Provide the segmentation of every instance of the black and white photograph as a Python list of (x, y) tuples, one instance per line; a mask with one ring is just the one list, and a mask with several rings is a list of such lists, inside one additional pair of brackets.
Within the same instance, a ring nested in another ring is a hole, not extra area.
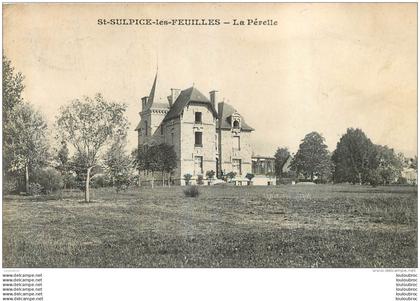
[(185, 268), (368, 269), (418, 269), (417, 127), (417, 3), (3, 3), (2, 110), (2, 269), (149, 268)]

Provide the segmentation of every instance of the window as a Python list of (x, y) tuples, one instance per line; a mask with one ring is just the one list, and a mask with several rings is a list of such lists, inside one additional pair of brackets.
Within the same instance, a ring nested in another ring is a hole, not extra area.
[(164, 129), (162, 124), (160, 130), (161, 135), (165, 134), (164, 133)]
[(146, 120), (145, 122), (145, 136), (149, 135), (148, 134), (148, 124)]
[(241, 172), (241, 160), (239, 159), (233, 159), (232, 162), (232, 166), (233, 172), (234, 172), (238, 175), (239, 175), (243, 174)]
[(171, 144), (174, 145), (174, 133), (171, 133)]
[(239, 129), (239, 121), (237, 120), (236, 119), (233, 123), (233, 128), (235, 129)]
[(252, 172), (253, 174), (257, 174), (259, 173), (257, 169), (258, 165), (257, 166), (257, 161), (252, 161)]
[(240, 137), (238, 136), (234, 136), (233, 139), (233, 149), (236, 150), (240, 150)]
[(203, 174), (203, 157), (201, 156), (195, 156), (194, 159), (194, 175)]
[(195, 112), (195, 123), (200, 123), (201, 125), (202, 121), (202, 112)]
[(202, 132), (195, 132), (195, 146), (197, 146), (202, 147)]

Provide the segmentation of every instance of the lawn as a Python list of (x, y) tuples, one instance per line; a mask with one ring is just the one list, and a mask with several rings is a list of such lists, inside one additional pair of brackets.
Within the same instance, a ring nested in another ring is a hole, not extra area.
[(417, 267), (417, 187), (367, 187), (347, 185), (315, 185), (311, 186), (283, 185), (264, 187), (200, 187), (200, 195), (196, 198), (185, 198), (182, 187), (141, 188), (117, 194), (111, 189), (93, 190), (93, 203), (87, 204), (82, 202), (82, 193), (77, 191), (36, 198), (17, 196), (5, 196), (3, 202), (3, 268), (46, 267), (291, 267), (397, 267), (402, 268)]

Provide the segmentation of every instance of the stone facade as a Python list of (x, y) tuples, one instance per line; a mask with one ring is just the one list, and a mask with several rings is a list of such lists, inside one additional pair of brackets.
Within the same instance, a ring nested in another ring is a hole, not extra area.
[[(167, 103), (157, 102), (156, 92), (157, 78), (156, 76), (149, 96), (142, 98), (140, 121), (136, 129), (138, 133), (138, 143), (139, 147), (146, 144), (165, 143), (173, 145), (178, 159), (176, 168), (171, 176), (171, 183), (185, 185), (184, 174), (191, 174), (193, 183), (200, 174), (205, 178), (208, 171), (214, 171), (219, 178), (231, 172), (235, 172), (237, 177), (244, 178), (246, 174), (252, 172), (251, 158), (252, 150), (250, 143), (251, 134), (254, 129), (247, 125), (243, 117), (231, 106), (223, 102), (217, 103), (217, 91), (211, 91), (208, 98), (194, 87), (182, 90), (172, 88)], [(142, 173), (141, 178), (147, 178), (147, 174)]]

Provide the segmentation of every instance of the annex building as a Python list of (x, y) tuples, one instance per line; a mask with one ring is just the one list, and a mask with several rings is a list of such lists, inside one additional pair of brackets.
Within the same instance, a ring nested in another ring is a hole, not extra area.
[(138, 133), (138, 146), (149, 145), (157, 143), (166, 143), (174, 146), (177, 157), (177, 166), (172, 175), (170, 181), (174, 184), (185, 185), (184, 174), (191, 174), (193, 184), (200, 174), (205, 178), (208, 171), (214, 171), (218, 179), (232, 171), (236, 174), (235, 181), (236, 185), (247, 185), (245, 174), (253, 172), (252, 148), (250, 144), (250, 138), (254, 130), (245, 120), (243, 116), (231, 105), (218, 99), (218, 91), (212, 91), (206, 96), (194, 86), (184, 90), (178, 89), (171, 89), (166, 97), (166, 102), (156, 96), (158, 75), (156, 75), (152, 86), (149, 95), (141, 98), (141, 104), (140, 121), (135, 129)]

